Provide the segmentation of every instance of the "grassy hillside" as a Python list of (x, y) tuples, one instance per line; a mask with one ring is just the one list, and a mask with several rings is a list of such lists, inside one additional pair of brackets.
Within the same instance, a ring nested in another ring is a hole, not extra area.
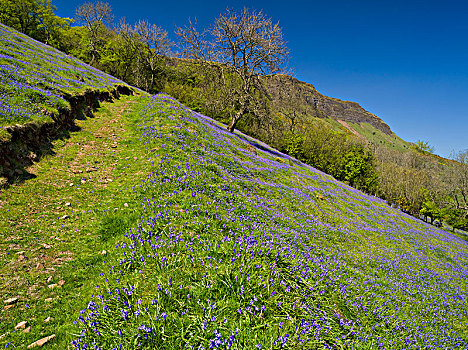
[(354, 130), (371, 144), (378, 145), (383, 145), (396, 150), (402, 152), (408, 151), (411, 147), (410, 143), (403, 140), (395, 134), (389, 135), (386, 134), (367, 123), (359, 123), (361, 124), (353, 123), (349, 123), (350, 127)]
[[(52, 244), (71, 251), (70, 258), (40, 290), (42, 298), (54, 297), (53, 307), (46, 302), (23, 300), (35, 307), (31, 323), (43, 333), (10, 333), (1, 341), (10, 342), (19, 348), (42, 336), (57, 332), (56, 347), (65, 349), (73, 340), (74, 348), (128, 349), (177, 348), (301, 348), (410, 349), (465, 348), (467, 344), (467, 275), (468, 248), (466, 242), (386, 206), (381, 200), (363, 194), (244, 135), (232, 135), (207, 118), (188, 110), (165, 94), (152, 97), (131, 98), (131, 114), (125, 117), (109, 109), (87, 127), (115, 121), (127, 126), (116, 148), (97, 148), (100, 172), (107, 168), (103, 165), (113, 157), (114, 181), (104, 187), (100, 176), (75, 175), (73, 171), (55, 174), (65, 182), (59, 191), (60, 202), (69, 201), (73, 205), (56, 210), (45, 205), (35, 221), (17, 217), (9, 229), (19, 249), (51, 243), (46, 238), (53, 234), (61, 240)], [(8, 190), (2, 197), (4, 211), (25, 207), (29, 186), (37, 185), (61, 163), (66, 170), (74, 157), (51, 158), (46, 161), (53, 163), (35, 180)], [(31, 311), (16, 309), (15, 320), (8, 322), (10, 329)], [(3, 275), (9, 263), (23, 264), (16, 255), (4, 261)], [(62, 288), (47, 288), (47, 283), (56, 283), (60, 278), (67, 282)], [(51, 227), (36, 237), (37, 221)], [(43, 322), (47, 315), (59, 321), (55, 328)], [(41, 202), (58, 201), (47, 196), (41, 196)], [(25, 254), (33, 261), (35, 248)], [(85, 180), (76, 184), (73, 175)], [(69, 146), (63, 145), (64, 152), (70, 152)], [(106, 248), (105, 257), (97, 253)], [(84, 139), (81, 147), (92, 141)], [(69, 316), (59, 316), (66, 309)]]
[[(95, 113), (95, 117), (76, 121), (81, 131), (71, 133), (69, 138), (53, 141), (53, 153), (27, 169), (35, 178), (21, 184), (13, 184), (7, 189), (0, 189), (0, 289), (2, 294), (0, 314), (0, 348), (12, 342), (9, 348), (23, 349), (35, 341), (51, 334), (57, 334), (56, 349), (66, 349), (71, 343), (73, 321), (77, 319), (86, 299), (91, 297), (102, 269), (101, 261), (114, 253), (112, 249), (120, 237), (112, 237), (112, 219), (120, 214), (119, 228), (124, 231), (127, 224), (135, 221), (138, 216), (135, 200), (139, 192), (132, 191), (132, 187), (137, 188), (150, 168), (144, 161), (144, 147), (135, 136), (135, 120), (132, 113), (137, 97), (124, 97), (114, 103), (105, 102)], [(14, 327), (21, 321), (27, 321), (31, 331), (26, 333), (22, 330), (15, 331)], [(7, 305), (2, 302), (13, 297), (19, 298), (15, 304)], [(60, 287), (59, 281), (66, 282)]]
[(146, 193), (140, 204), (145, 209), (139, 224), (131, 228), (116, 248), (120, 255), (119, 261), (105, 261), (109, 269), (79, 320), (81, 335), (74, 343), (78, 349), (97, 344), (104, 348), (174, 348), (349, 348), (364, 349), (463, 348), (467, 346), (467, 243), (447, 233), (436, 229), (387, 206), (376, 198), (367, 196), (303, 164), (296, 164), (285, 156), (244, 137), (229, 134), (204, 117), (189, 111), (167, 96), (161, 95), (143, 100), (141, 136), (147, 145), (148, 160), (153, 166), (152, 172), (141, 184)]
[[(467, 349), (468, 343), (468, 242), (387, 206), (381, 199), (363, 194), (323, 173), (241, 133), (229, 134), (223, 125), (190, 110), (166, 94), (126, 97), (114, 103), (103, 103), (93, 117), (77, 121), (80, 131), (70, 133), (70, 138), (53, 141), (53, 153), (28, 169), (36, 178), (0, 191), (0, 277), (3, 306), (0, 312), (0, 347), (25, 349), (39, 339), (48, 338), (45, 348), (66, 349), (387, 349)], [(101, 84), (98, 71), (82, 72), (86, 84), (70, 88), (72, 92), (89, 87), (106, 88), (115, 83), (110, 77)], [(27, 106), (33, 111), (38, 103), (55, 109), (54, 100), (42, 97)], [(39, 84), (38, 80), (19, 92), (29, 97)], [(57, 86), (69, 85), (56, 76)], [(12, 81), (4, 89), (16, 89)], [(56, 96), (65, 96), (60, 87)], [(26, 320), (24, 329), (16, 325)]]
[(123, 82), (97, 70), (85, 64), (77, 59), (32, 39), (0, 23), (0, 136), (6, 137), (5, 127), (14, 124), (22, 124), (30, 122), (37, 122), (52, 121), (57, 114), (59, 109), (69, 107), (67, 97), (81, 93), (87, 90), (108, 90)]

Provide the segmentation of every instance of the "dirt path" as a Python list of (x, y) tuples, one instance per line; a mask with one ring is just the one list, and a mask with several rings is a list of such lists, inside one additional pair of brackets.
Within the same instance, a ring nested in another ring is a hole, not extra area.
[(353, 134), (362, 139), (366, 139), (364, 137), (355, 130), (346, 122), (342, 120), (337, 119), (338, 122)]
[(139, 158), (129, 141), (134, 133), (131, 124), (126, 116), (136, 101), (137, 97), (125, 97), (113, 103), (103, 103), (93, 118), (77, 121), (80, 131), (72, 133), (69, 139), (54, 141), (54, 155), (47, 156), (26, 170), (37, 177), (21, 184), (13, 185), (0, 194), (0, 289), (3, 299), (18, 298), (17, 302), (7, 305), (2, 302), (0, 312), (0, 345), (6, 340), (16, 324), (26, 318), (32, 329), (21, 336), (25, 343), (33, 341), (54, 327), (54, 322), (43, 322), (50, 316), (58, 321), (66, 316), (54, 314), (54, 310), (71, 307), (61, 304), (86, 284), (85, 277), (91, 267), (101, 260), (107, 242), (102, 242), (95, 236), (105, 212), (110, 210), (131, 212), (131, 197), (126, 186), (132, 181), (127, 178), (122, 178), (122, 174), (138, 172), (127, 168), (136, 167)]

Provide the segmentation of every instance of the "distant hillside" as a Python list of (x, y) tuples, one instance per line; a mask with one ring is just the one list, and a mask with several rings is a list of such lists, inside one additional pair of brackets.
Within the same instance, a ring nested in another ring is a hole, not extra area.
[[(288, 132), (292, 130), (293, 124), (302, 129), (306, 128), (313, 123), (330, 130), (341, 131), (359, 142), (366, 144), (382, 145), (402, 151), (409, 149), (411, 144), (398, 137), (384, 121), (375, 115), (367, 111), (357, 103), (326, 96), (318, 92), (313, 85), (284, 74), (278, 74), (261, 77), (265, 89), (268, 94), (268, 120), (261, 121), (255, 117), (248, 120), (251, 116), (240, 122), (239, 129), (245, 132), (270, 143), (269, 135), (273, 129), (278, 139), (283, 138)], [(204, 113), (222, 122), (227, 122), (229, 117), (218, 108), (209, 107), (216, 92), (203, 93), (204, 87), (207, 83), (189, 59), (167, 58), (166, 63), (175, 73), (169, 74), (164, 91), (177, 98), (188, 106)], [(254, 123), (266, 124), (254, 131), (251, 128)], [(279, 143), (274, 143), (274, 146), (279, 147)], [(264, 130), (269, 128), (265, 125), (270, 125), (268, 132)]]

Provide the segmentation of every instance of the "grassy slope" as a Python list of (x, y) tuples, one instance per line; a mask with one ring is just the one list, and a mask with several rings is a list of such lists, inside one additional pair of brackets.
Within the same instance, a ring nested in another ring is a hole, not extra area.
[[(18, 295), (19, 301), (13, 308), (0, 310), (0, 346), (22, 349), (39, 338), (55, 333), (58, 337), (47, 345), (52, 348), (99, 348), (103, 349), (202, 348), (321, 348), (392, 349), (467, 348), (468, 337), (467, 272), (468, 248), (464, 241), (386, 206), (381, 200), (363, 194), (310, 167), (293, 160), (245, 136), (230, 134), (211, 121), (191, 112), (167, 96), (130, 97), (113, 104), (104, 104), (93, 119), (78, 121), (81, 131), (54, 143), (55, 153), (28, 170), (38, 177), (0, 193), (0, 269), (3, 300)], [(14, 331), (14, 326), (25, 319), (31, 326), (30, 332)]]
[[(106, 105), (95, 119), (82, 121), (83, 131), (73, 135), (69, 142), (57, 141), (57, 155), (37, 164), (37, 178), (19, 186), (14, 186), (2, 196), (2, 221), (10, 235), (2, 245), (2, 269), (5, 297), (19, 295), (22, 301), (14, 308), (3, 312), (2, 332), (9, 332), (2, 343), (13, 342), (19, 349), (42, 336), (57, 333), (55, 348), (66, 348), (74, 338), (79, 344), (98, 342), (102, 349), (123, 348), (178, 348), (217, 345), (221, 348), (323, 348), (377, 348), (380, 342), (386, 349), (424, 347), (427, 343), (435, 348), (463, 348), (467, 341), (466, 268), (468, 250), (465, 242), (388, 207), (378, 199), (366, 196), (305, 165), (293, 161), (273, 150), (263, 152), (254, 140), (229, 134), (165, 96), (153, 98), (131, 98), (128, 117), (119, 114), (127, 104)], [(15, 323), (27, 319), (33, 327), (30, 333), (11, 332)], [(49, 289), (46, 284), (66, 280), (62, 288)], [(58, 264), (54, 259), (70, 256), (74, 261)], [(106, 135), (116, 138), (117, 148), (113, 148), (111, 139), (98, 137)], [(40, 261), (49, 261), (50, 265), (36, 267)], [(109, 251), (104, 258), (97, 253), (103, 249)], [(53, 323), (43, 323), (48, 315), (54, 319)], [(103, 178), (113, 178), (113, 182), (103, 183)], [(90, 166), (98, 172), (85, 173)]]
[(367, 139), (371, 144), (380, 145), (385, 145), (389, 147), (397, 150), (401, 152), (405, 152), (409, 150), (411, 145), (410, 143), (403, 140), (395, 135), (392, 136), (384, 134), (383, 132), (375, 128), (371, 125), (367, 123), (355, 124), (357, 123), (349, 123), (351, 127), (361, 135)]
[[(93, 292), (103, 256), (98, 253), (106, 250), (106, 258), (113, 253), (114, 236), (136, 219), (138, 193), (132, 190), (132, 186), (138, 187), (149, 169), (141, 163), (143, 155), (141, 141), (133, 136), (136, 122), (132, 114), (137, 97), (125, 97), (113, 104), (105, 102), (95, 114), (95, 118), (76, 121), (82, 131), (72, 133), (69, 139), (54, 141), (54, 155), (27, 169), (38, 177), (20, 185), (14, 185), (0, 193), (0, 288), (3, 300), (16, 296), (21, 300), (14, 308), (0, 311), (0, 334), (7, 334), (0, 342), (5, 344), (11, 341), (19, 348), (53, 332), (61, 339), (70, 329), (70, 324), (77, 318), (84, 299), (89, 298)], [(12, 332), (15, 325), (22, 320), (28, 321), (32, 328), (30, 333)], [(57, 284), (61, 280), (65, 281), (63, 287), (50, 289), (49, 285)], [(50, 316), (54, 320), (48, 323), (43, 322)]]
[(146, 197), (141, 202), (144, 212), (139, 225), (133, 226), (117, 249), (120, 259), (106, 262), (108, 271), (99, 284), (99, 292), (83, 310), (80, 320), (81, 335), (75, 343), (78, 348), (96, 343), (104, 349), (119, 348), (194, 348), (216, 346), (220, 348), (372, 348), (464, 348), (467, 344), (467, 244), (452, 235), (429, 226), (386, 206), (382, 201), (362, 194), (307, 166), (295, 164), (279, 153), (255, 150), (240, 138), (226, 133), (167, 97), (160, 96), (140, 102), (147, 105), (141, 115), (141, 136), (147, 147), (147, 162), (152, 164), (152, 174), (142, 182)]
[(57, 114), (58, 108), (67, 106), (66, 96), (75, 95), (86, 90), (107, 90), (118, 84), (125, 85), (121, 81), (97, 70), (72, 57), (32, 39), (0, 23), (0, 138), (7, 135), (4, 129), (7, 125), (35, 122), (52, 121), (52, 115)]

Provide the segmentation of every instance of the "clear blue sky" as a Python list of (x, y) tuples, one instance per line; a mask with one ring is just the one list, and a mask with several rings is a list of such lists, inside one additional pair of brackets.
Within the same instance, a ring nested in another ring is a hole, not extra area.
[[(312, 84), (322, 93), (329, 96), (357, 102), (366, 109), (383, 119), (397, 135), (408, 141), (425, 140), (435, 148), (435, 153), (448, 157), (452, 151), (460, 151), (468, 148), (468, 1), (381, 1), (377, 0), (369, 1), (298, 1), (294, 0), (272, 1), (181, 1), (107, 0), (112, 7), (116, 19), (125, 16), (129, 24), (139, 19), (146, 19), (166, 29), (174, 39), (173, 27), (185, 25), (189, 17), (197, 19), (200, 27), (208, 26), (216, 16), (228, 7), (236, 9), (247, 7), (262, 10), (275, 21), (279, 21), (291, 52), (290, 65), (295, 69), (295, 77)], [(60, 16), (73, 17), (75, 8), (85, 1), (52, 0)]]

